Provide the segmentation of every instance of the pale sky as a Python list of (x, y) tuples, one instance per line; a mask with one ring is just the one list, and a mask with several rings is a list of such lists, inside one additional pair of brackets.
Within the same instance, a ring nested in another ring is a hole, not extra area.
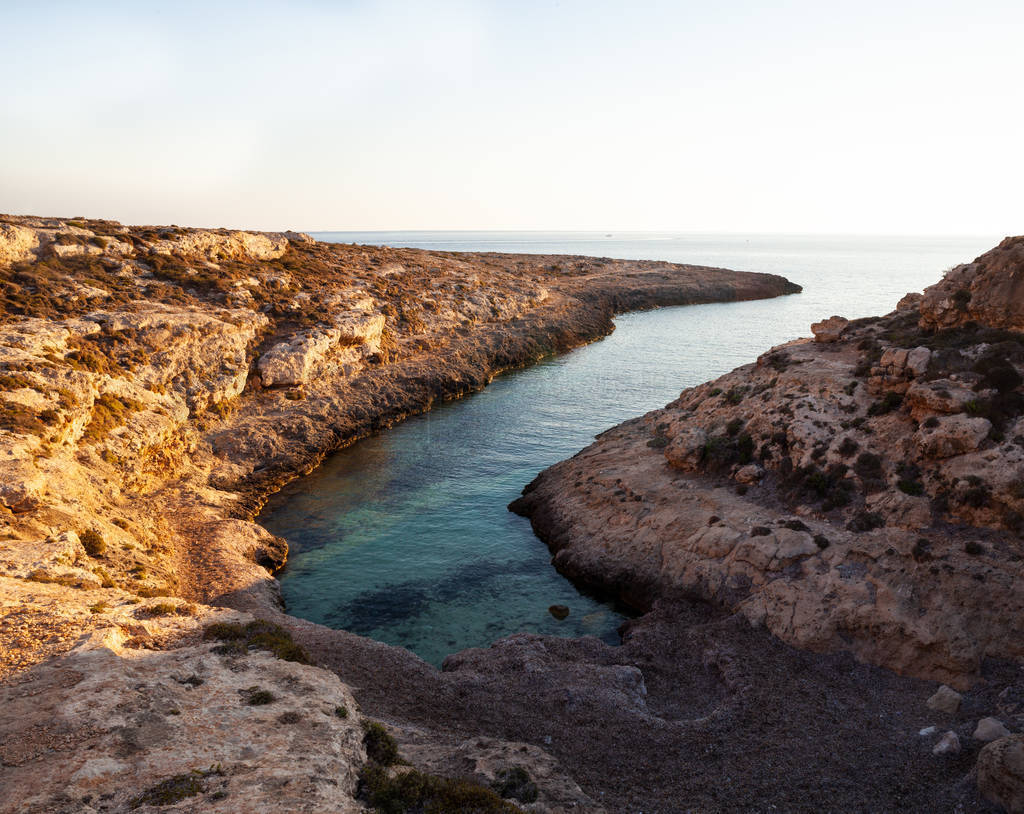
[(568, 229), (815, 233), (1024, 234), (1024, 1), (902, 2), (803, 0), (638, 2), (484, 2), (61, 2), (1, 0), (3, 101), (0, 107), (0, 212), (106, 217), (128, 222), (275, 229)]

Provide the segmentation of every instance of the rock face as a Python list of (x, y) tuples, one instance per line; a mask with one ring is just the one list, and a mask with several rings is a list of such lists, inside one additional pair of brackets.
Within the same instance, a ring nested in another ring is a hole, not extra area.
[(843, 333), (849, 325), (849, 320), (839, 316), (835, 315), (826, 320), (812, 324), (811, 328), (815, 341), (826, 343), (838, 341), (841, 337)]
[[(308, 810), (358, 812), (365, 810), (354, 800), (358, 767), (366, 760), (357, 706), (349, 690), (332, 673), (255, 651), (246, 655), (217, 655), (215, 643), (188, 643), (198, 621), (190, 616), (146, 619), (146, 605), (129, 606), (121, 602), (105, 613), (123, 625), (93, 634), (59, 662), (37, 666), (0, 691), (5, 714), (0, 729), (5, 791), (0, 810), (14, 814), (130, 810), (155, 811), (179, 799), (204, 811)], [(203, 613), (204, 621), (224, 624), (248, 621), (237, 614)], [(180, 640), (173, 650), (158, 649), (161, 635)], [(340, 708), (348, 711), (343, 719), (335, 711)], [(296, 763), (296, 753), (310, 758)]]
[(993, 803), (1001, 807), (1009, 814), (1022, 814), (1024, 810), (1024, 736), (1016, 735), (999, 739), (988, 745), (981, 751), (977, 762), (978, 784), (985, 797)]
[(23, 262), (31, 259), (39, 245), (39, 239), (34, 229), (14, 224), (0, 223), (0, 266)]
[(933, 329), (951, 328), (973, 321), (985, 326), (1024, 333), (1024, 237), (1008, 237), (994, 249), (979, 257), (975, 261), (952, 268), (939, 283), (926, 289), (919, 304), (922, 327)]
[[(469, 255), (321, 244), (302, 234), (125, 226), (110, 221), (0, 216), (0, 674), (4, 715), (0, 717), (0, 811), (156, 810), (180, 799), (176, 810), (355, 811), (356, 775), (365, 759), (358, 708), (334, 672), (257, 653), (215, 652), (201, 634), (211, 623), (247, 621), (213, 606), (246, 607), (306, 631), (283, 613), (272, 572), (285, 563), (288, 546), (250, 519), (265, 495), (339, 447), (441, 400), (482, 388), (496, 373), (606, 334), (614, 312), (628, 308), (775, 296), (800, 290), (783, 278), (661, 263), (541, 256)], [(539, 746), (527, 755), (539, 773), (540, 798), (531, 810), (555, 812), (591, 801)], [(489, 782), (509, 746), (497, 738), (479, 759), (479, 775)], [(360, 691), (390, 693), (393, 680), (375, 662)], [(383, 645), (350, 637), (376, 659)], [(400, 674), (420, 667), (403, 653)], [(463, 763), (452, 758), (445, 771), (459, 775)]]
[[(645, 609), (658, 597), (696, 596), (737, 613), (796, 646), (822, 651), (850, 649), (859, 657), (901, 672), (965, 687), (977, 676), (984, 658), (1024, 659), (1020, 622), (1024, 615), (1024, 490), (1024, 338), (969, 323), (934, 334), (924, 307), (919, 314), (912, 304), (884, 318), (859, 322), (826, 344), (800, 341), (775, 349), (718, 380), (686, 391), (667, 407), (605, 432), (590, 448), (542, 473), (511, 508), (530, 517), (535, 530), (551, 547), (556, 566), (565, 573)], [(978, 268), (999, 269), (1000, 278), (977, 276), (975, 294), (994, 308), (1004, 280), (1024, 274), (1016, 239), (1004, 241)], [(1016, 324), (989, 313), (988, 324)]]

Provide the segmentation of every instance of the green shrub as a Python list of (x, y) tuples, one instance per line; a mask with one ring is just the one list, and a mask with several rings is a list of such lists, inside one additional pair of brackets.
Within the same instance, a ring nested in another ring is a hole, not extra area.
[(896, 409), (902, 405), (904, 395), (891, 391), (886, 393), (882, 400), (871, 405), (868, 409), (868, 416), (877, 416), (886, 414)]
[(279, 659), (306, 664), (310, 663), (309, 657), (303, 648), (294, 642), (290, 633), (283, 628), (267, 621), (258, 619), (246, 624), (222, 623), (214, 623), (204, 628), (204, 640), (218, 640), (225, 643), (213, 649), (215, 653), (226, 655), (244, 655), (252, 648), (270, 651)]
[(847, 524), (847, 529), (857, 533), (865, 532), (874, 529), (883, 527), (885, 523), (881, 515), (863, 510), (856, 512)]
[(500, 797), (514, 799), (524, 803), (531, 803), (537, 800), (539, 793), (538, 787), (531, 780), (527, 771), (522, 766), (513, 766), (508, 768), (504, 768), (497, 771), (492, 787)]
[(522, 810), (504, 800), (493, 791), (482, 786), (462, 780), (455, 780), (426, 774), (412, 770), (390, 777), (386, 769), (378, 765), (369, 764), (360, 772), (360, 795), (373, 809), (381, 814), (513, 814)]
[(256, 686), (252, 686), (244, 690), (239, 691), (242, 697), (248, 705), (255, 706), (267, 705), (272, 703), (278, 699), (269, 691)]
[(364, 731), (363, 742), (370, 760), (383, 766), (389, 766), (401, 762), (398, 752), (397, 744), (394, 739), (380, 723), (367, 720), (362, 723)]
[(869, 452), (863, 452), (857, 458), (854, 464), (854, 472), (863, 479), (875, 479), (883, 477), (882, 459), (876, 454)]
[(925, 489), (922, 483), (916, 480), (901, 478), (897, 484), (898, 489), (909, 496), (920, 496), (924, 494)]
[(91, 557), (98, 557), (103, 555), (106, 550), (106, 543), (101, 533), (97, 529), (91, 528), (80, 532), (79, 538), (87, 554)]
[(207, 787), (206, 779), (210, 777), (224, 775), (219, 765), (204, 771), (196, 770), (171, 777), (159, 783), (147, 790), (137, 797), (129, 801), (130, 808), (135, 809), (144, 805), (161, 806), (170, 805), (205, 792)]

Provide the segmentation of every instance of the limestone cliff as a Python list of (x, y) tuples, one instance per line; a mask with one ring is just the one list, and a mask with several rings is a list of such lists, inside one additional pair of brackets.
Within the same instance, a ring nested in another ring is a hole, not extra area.
[[(800, 648), (823, 653), (853, 652), (859, 659), (908, 675), (970, 689), (973, 724), (960, 717), (962, 737), (950, 729), (934, 747), (934, 755), (962, 754), (964, 772), (978, 755), (977, 780), (990, 803), (1015, 813), (1024, 799), (1020, 755), (1021, 705), (1002, 703), (1024, 692), (1024, 326), (1024, 238), (1016, 236), (970, 263), (951, 269), (942, 281), (921, 294), (907, 295), (891, 315), (852, 322), (836, 315), (812, 326), (814, 336), (771, 349), (751, 364), (685, 392), (664, 408), (609, 429), (584, 451), (542, 473), (510, 508), (528, 516), (564, 574), (659, 614), (673, 603), (698, 599)], [(946, 687), (952, 706), (931, 699), (931, 708), (962, 716), (960, 696)], [(920, 729), (921, 738), (939, 738), (933, 725)]]
[[(615, 311), (663, 305), (775, 296), (800, 290), (783, 278), (661, 263), (570, 257), (451, 253), (322, 244), (300, 234), (125, 226), (109, 221), (2, 216), (0, 223), (0, 666), (4, 709), (16, 711), (0, 722), (4, 811), (146, 811), (173, 801), (182, 810), (356, 810), (357, 772), (365, 759), (359, 707), (336, 675), (303, 662), (327, 663), (345, 638), (280, 614), (272, 572), (286, 560), (286, 545), (250, 520), (268, 491), (315, 465), (332, 450), (442, 400), (483, 387), (496, 373), (608, 333)], [(514, 752), (536, 769), (540, 795), (532, 810), (600, 809), (545, 756), (495, 738), (478, 747), (465, 740), (432, 750), (410, 729), (404, 740), (423, 765), (491, 781)], [(390, 674), (370, 672), (362, 691), (390, 693)], [(378, 672), (389, 648), (361, 643)], [(411, 675), (425, 668), (408, 654), (390, 654)], [(308, 655), (291, 640), (291, 629), (306, 644), (329, 641)], [(216, 607), (230, 607), (275, 620), (282, 628)]]
[[(513, 508), (532, 516), (535, 527), (556, 552), (555, 564), (582, 580), (615, 588), (644, 607), (664, 594), (698, 595), (735, 611), (797, 646), (822, 650), (851, 649), (863, 658), (901, 672), (967, 686), (986, 658), (1024, 659), (1024, 549), (1021, 538), (1024, 522), (1024, 337), (1012, 331), (1022, 296), (1013, 287), (1024, 272), (1024, 238), (1011, 238), (888, 316), (849, 323), (837, 317), (815, 326), (816, 338), (788, 343), (715, 381), (688, 390), (667, 407), (607, 431), (590, 449), (542, 474)], [(936, 303), (970, 277), (975, 308), (939, 318)]]

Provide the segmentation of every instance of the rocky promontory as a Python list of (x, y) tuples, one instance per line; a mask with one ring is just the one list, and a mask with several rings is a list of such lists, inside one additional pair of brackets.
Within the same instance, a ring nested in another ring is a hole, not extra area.
[[(434, 404), (482, 388), (495, 374), (599, 337), (612, 329), (611, 317), (619, 311), (668, 305), (771, 297), (800, 290), (781, 277), (661, 263), (577, 257), (447, 253), (318, 243), (305, 234), (126, 226), (111, 221), (5, 216), (0, 218), (0, 701), (0, 811), (359, 811), (397, 792), (489, 810), (604, 810), (598, 783), (582, 789), (558, 748), (512, 710), (531, 694), (468, 655), (442, 674), (404, 651), (291, 618), (281, 610), (273, 573), (287, 558), (287, 545), (251, 520), (267, 494), (342, 446)], [(595, 665), (579, 679), (580, 703), (618, 703), (631, 721), (644, 684), (635, 666)], [(395, 770), (392, 736), (415, 771)], [(546, 667), (549, 683), (557, 680), (568, 652)], [(363, 715), (385, 719), (387, 731)]]
[[(898, 674), (938, 682), (969, 693), (974, 718), (994, 717), (993, 727), (963, 723), (963, 733), (924, 728), (921, 737), (934, 739), (936, 754), (977, 754), (989, 732), (1002, 744), (984, 749), (977, 776), (990, 801), (1011, 811), (1023, 810), (1019, 734), (1024, 725), (1024, 697), (1024, 488), (1024, 237), (1015, 237), (948, 274), (922, 294), (910, 294), (887, 316), (850, 321), (836, 315), (812, 326), (814, 336), (771, 349), (753, 363), (685, 392), (668, 406), (604, 432), (591, 447), (542, 473), (510, 508), (528, 516), (562, 572), (648, 611), (684, 601), (700, 601), (803, 650), (832, 655), (845, 653)], [(952, 706), (938, 701), (931, 708), (962, 715), (961, 696), (947, 687)]]

